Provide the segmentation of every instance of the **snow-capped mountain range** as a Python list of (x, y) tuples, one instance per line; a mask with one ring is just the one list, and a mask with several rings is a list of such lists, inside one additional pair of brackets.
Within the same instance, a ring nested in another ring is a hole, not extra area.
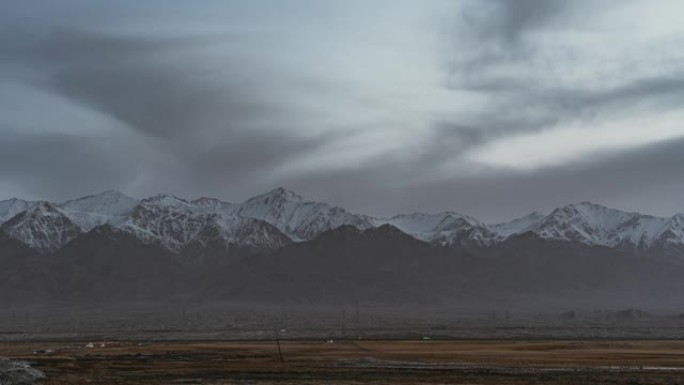
[(588, 202), (567, 205), (556, 209), (547, 215), (536, 212), (509, 222), (494, 224), (486, 224), (474, 218), (453, 212), (404, 214), (386, 218), (378, 218), (350, 213), (344, 209), (320, 202), (308, 201), (288, 189), (278, 188), (237, 204), (206, 197), (191, 201), (164, 194), (138, 200), (116, 191), (110, 191), (61, 203), (15, 199), (0, 201), (0, 233), (20, 241), (32, 248), (45, 252), (55, 251), (74, 239), (100, 226), (107, 226), (129, 234), (146, 243), (157, 244), (175, 252), (212, 246), (249, 248), (268, 251), (277, 249), (289, 243), (311, 240), (326, 231), (348, 224), (362, 230), (389, 224), (418, 239), (441, 246), (489, 247), (519, 236), (532, 236), (542, 239), (616, 248), (641, 253), (684, 258), (684, 215), (680, 214), (667, 218), (624, 212)]

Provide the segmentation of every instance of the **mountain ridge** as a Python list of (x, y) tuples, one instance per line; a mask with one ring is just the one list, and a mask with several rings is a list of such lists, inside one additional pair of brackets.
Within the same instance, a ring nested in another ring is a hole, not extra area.
[[(416, 212), (381, 218), (352, 213), (340, 207), (323, 202), (311, 201), (290, 190), (280, 187), (237, 203), (232, 203), (209, 197), (188, 200), (167, 194), (159, 194), (138, 200), (115, 190), (111, 190), (58, 203), (17, 199), (0, 201), (0, 231), (38, 250), (56, 251), (74, 238), (105, 224), (130, 233), (147, 243), (156, 243), (176, 253), (193, 243), (197, 246), (207, 242), (208, 233), (223, 238), (226, 245), (267, 250), (273, 250), (289, 243), (311, 240), (328, 230), (348, 225), (364, 230), (389, 224), (419, 240), (446, 247), (487, 248), (530, 232), (542, 239), (579, 243), (591, 246), (602, 246), (660, 257), (681, 259), (684, 254), (684, 214), (676, 214), (669, 218), (623, 211), (586, 201), (561, 206), (546, 214), (535, 212), (507, 222), (488, 224), (470, 216), (450, 211), (431, 213)], [(245, 236), (251, 231), (263, 234), (262, 238)], [(202, 233), (206, 226), (217, 228)], [(203, 239), (194, 240), (201, 232)]]
[(584, 202), (563, 206), (547, 214), (533, 213), (513, 221), (490, 225), (456, 212), (402, 214), (383, 219), (351, 213), (333, 205), (309, 200), (281, 188), (237, 204), (210, 198), (187, 200), (163, 193), (139, 201), (116, 192), (107, 192), (61, 203), (12, 201), (0, 207), (28, 207), (0, 225), (0, 266), (4, 267), (0, 284), (0, 304), (54, 302), (78, 304), (146, 300), (234, 300), (248, 303), (351, 304), (366, 302), (399, 305), (415, 303), (479, 307), (484, 301), (536, 308), (569, 301), (585, 306), (606, 305), (617, 301), (631, 305), (659, 303), (664, 306), (679, 306), (684, 295), (684, 285), (680, 278), (684, 271), (684, 215), (662, 218), (619, 211)]

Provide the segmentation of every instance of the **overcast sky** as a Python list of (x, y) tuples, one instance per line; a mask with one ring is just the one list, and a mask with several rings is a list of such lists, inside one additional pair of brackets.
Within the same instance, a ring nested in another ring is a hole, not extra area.
[(114, 188), (139, 198), (163, 191), (190, 199), (206, 195), (236, 202), (279, 186), (359, 212), (381, 215), (399, 212), (455, 210), (492, 222), (573, 202), (589, 200), (622, 209), (662, 215), (684, 212), (684, 3), (677, 0), (612, 1), (496, 0), (446, 1), (384, 0), (297, 1), (275, 0), (214, 1), (64, 1), (0, 0), (0, 199), (14, 197), (61, 200)]

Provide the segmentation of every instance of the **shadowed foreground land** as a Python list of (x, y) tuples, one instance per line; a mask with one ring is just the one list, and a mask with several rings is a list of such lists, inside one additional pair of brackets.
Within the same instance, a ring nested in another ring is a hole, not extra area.
[(42, 384), (270, 384), (358, 384), (367, 383), (400, 384), (586, 384), (592, 383), (625, 384), (684, 384), (684, 341), (611, 341), (336, 341), (330, 344), (323, 341), (282, 341), (281, 346), (285, 362), (281, 363), (275, 341), (246, 342), (165, 342), (161, 343), (109, 342), (88, 347), (84, 341), (52, 342), (13, 342), (0, 345), (0, 356), (31, 361), (34, 367), (45, 372), (47, 378)]

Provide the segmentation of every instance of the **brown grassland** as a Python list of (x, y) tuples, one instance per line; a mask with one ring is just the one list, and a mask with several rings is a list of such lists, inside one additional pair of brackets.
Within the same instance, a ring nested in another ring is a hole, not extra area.
[(275, 341), (244, 342), (138, 342), (128, 341), (95, 343), (93, 348), (86, 346), (87, 341), (44, 342), (9, 342), (0, 344), (0, 356), (29, 361), (48, 376), (42, 383), (46, 385), (117, 384), (447, 384), (684, 384), (684, 341), (638, 341), (634, 340), (588, 341), (384, 341), (349, 340), (330, 343), (323, 341), (281, 341), (282, 361)]

